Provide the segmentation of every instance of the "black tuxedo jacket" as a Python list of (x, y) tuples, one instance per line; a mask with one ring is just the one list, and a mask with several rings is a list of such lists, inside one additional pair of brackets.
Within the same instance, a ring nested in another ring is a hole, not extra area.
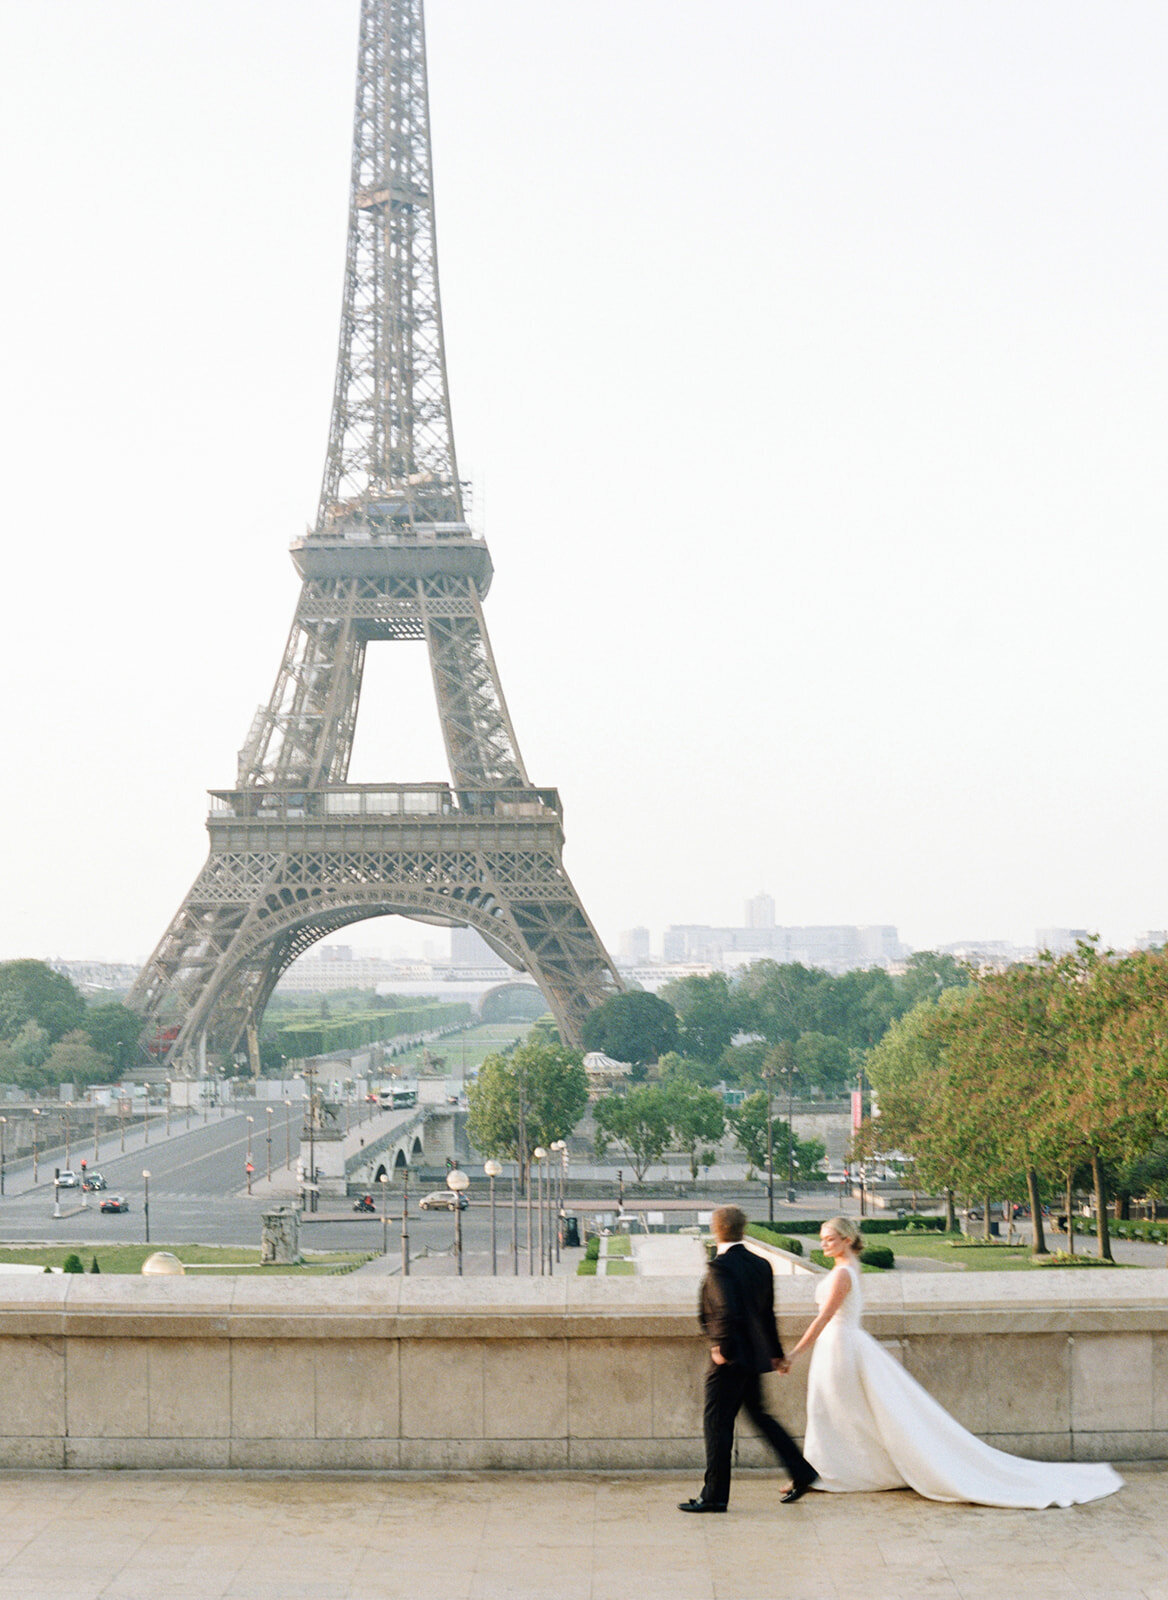
[(774, 1282), (770, 1263), (738, 1242), (714, 1258), (702, 1283), (698, 1321), (711, 1344), (716, 1345), (727, 1360), (756, 1373), (768, 1372), (783, 1354), (774, 1313)]

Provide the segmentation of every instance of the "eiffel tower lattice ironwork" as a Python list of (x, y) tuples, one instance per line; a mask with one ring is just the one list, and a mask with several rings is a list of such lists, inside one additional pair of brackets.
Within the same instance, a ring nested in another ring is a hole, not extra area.
[[(448, 926), (472, 926), (512, 966), (529, 971), (542, 990), (567, 1042), (579, 1045), (584, 1015), (621, 983), (562, 865), (562, 814), (556, 791), (532, 786), (524, 768), (490, 647), (481, 607), (494, 569), (485, 543), (466, 523), (451, 424), (437, 268), (422, 0), (362, 0), (344, 298), (328, 451), (315, 527), (291, 549), (303, 586), (271, 698), (258, 712), (240, 755), (235, 789), (212, 792), (209, 858), (128, 998), (167, 1042), (166, 1061), (180, 1070), (204, 1070), (208, 1053), (233, 1052), (288, 966), (322, 937), (355, 921), (391, 913)], [(384, 640), (426, 642), (451, 782), (355, 785), (347, 782), (367, 644)]]

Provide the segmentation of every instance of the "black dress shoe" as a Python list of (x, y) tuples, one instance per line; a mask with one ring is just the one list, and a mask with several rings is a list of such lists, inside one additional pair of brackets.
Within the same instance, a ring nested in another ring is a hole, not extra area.
[(811, 1477), (792, 1484), (780, 1497), (781, 1503), (787, 1504), (796, 1502), (806, 1494), (817, 1480), (818, 1473)]
[(693, 1498), (679, 1503), (678, 1509), (684, 1512), (699, 1513), (723, 1513), (727, 1511), (727, 1503), (708, 1502), (700, 1498)]

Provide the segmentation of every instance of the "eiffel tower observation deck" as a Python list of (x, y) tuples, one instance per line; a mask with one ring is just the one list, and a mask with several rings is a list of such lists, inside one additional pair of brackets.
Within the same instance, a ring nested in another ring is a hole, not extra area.
[[(567, 1043), (578, 1046), (586, 1011), (620, 987), (619, 979), (562, 865), (562, 811), (557, 793), (528, 779), (497, 673), (481, 607), (494, 571), (487, 546), (466, 521), (451, 418), (440, 303), (431, 162), (423, 0), (362, 0), (343, 305), (329, 440), (315, 525), (291, 547), (302, 590), (270, 699), (258, 710), (239, 757), (236, 787), (212, 793), (209, 858), (128, 997), (146, 1022), (145, 1036), (172, 1072), (199, 1073), (237, 1048), (287, 967), (323, 936), (360, 920), (394, 913), (443, 926), (473, 926), (502, 958), (537, 981)], [(427, 646), (450, 781), (351, 785), (348, 779), (367, 645), (379, 641), (423, 641)]]

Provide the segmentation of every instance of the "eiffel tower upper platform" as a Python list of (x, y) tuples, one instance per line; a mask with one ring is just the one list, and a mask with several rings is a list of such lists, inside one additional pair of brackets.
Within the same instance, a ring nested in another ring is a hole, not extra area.
[[(481, 612), (494, 570), (487, 547), (467, 523), (450, 411), (438, 281), (422, 0), (362, 0), (344, 295), (329, 442), (315, 527), (291, 547), (302, 588), (272, 694), (257, 713), (240, 755), (235, 789), (213, 792), (208, 860), (129, 996), (152, 1026), (164, 1028), (171, 1070), (204, 1071), (209, 1057), (234, 1051), (290, 963), (326, 934), (365, 918), (396, 913), (439, 925), (475, 927), (502, 958), (530, 973), (544, 992), (566, 1042), (577, 1045), (587, 1010), (621, 985), (564, 869), (562, 815), (556, 790), (532, 786), (523, 765)], [(423, 641), (427, 647), (451, 781), (354, 785), (347, 782), (367, 646), (378, 641)]]

